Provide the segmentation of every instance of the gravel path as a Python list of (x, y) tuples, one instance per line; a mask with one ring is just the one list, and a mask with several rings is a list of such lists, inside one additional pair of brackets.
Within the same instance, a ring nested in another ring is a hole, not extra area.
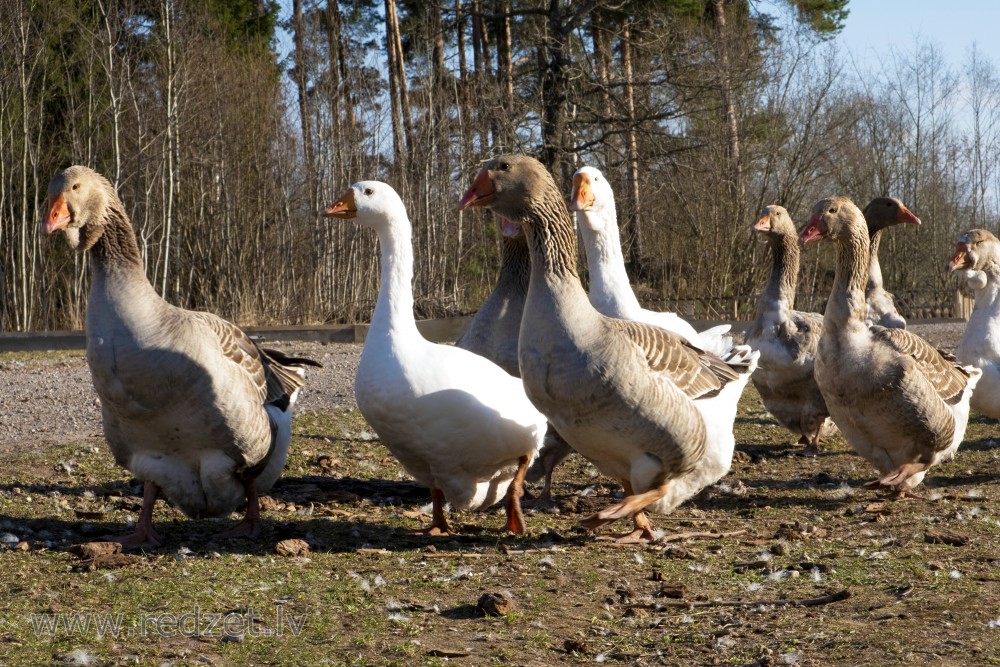
[[(37, 447), (90, 437), (101, 437), (102, 431), (99, 406), (82, 351), (30, 355), (22, 353), (0, 354), (0, 449)], [(322, 369), (308, 368), (305, 388), (296, 411), (320, 411), (329, 409), (354, 407), (353, 382), (361, 352), (362, 344), (321, 344), (317, 343), (268, 341), (268, 345), (292, 354), (307, 356), (324, 364)], [(943, 350), (953, 351), (964, 329), (962, 321), (914, 325), (909, 328)]]
[[(93, 388), (83, 351), (34, 354), (18, 353), (0, 354), (0, 450), (15, 448), (37, 447), (90, 437), (101, 437), (102, 431), (99, 403)], [(354, 407), (353, 382), (362, 348), (361, 344), (323, 344), (303, 342), (269, 341), (267, 345), (291, 354), (305, 356), (321, 362), (324, 368), (308, 368), (306, 385), (297, 405), (297, 411), (315, 411)]]

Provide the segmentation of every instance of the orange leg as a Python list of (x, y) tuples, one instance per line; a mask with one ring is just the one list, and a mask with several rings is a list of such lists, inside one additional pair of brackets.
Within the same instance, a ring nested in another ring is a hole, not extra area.
[(627, 495), (622, 501), (580, 521), (580, 525), (587, 529), (592, 530), (627, 516), (632, 516), (635, 527), (633, 532), (615, 538), (621, 542), (648, 541), (655, 539), (652, 524), (643, 511), (645, 507), (664, 497), (667, 491), (669, 482), (663, 482), (660, 486), (640, 494), (633, 495), (631, 486), (629, 482), (623, 482)]
[(254, 538), (260, 533), (260, 518), (258, 497), (256, 491), (254, 477), (244, 481), (244, 486), (247, 499), (247, 507), (244, 519), (230, 528), (226, 530), (213, 535), (213, 539), (224, 539), (238, 537), (245, 537)]
[(432, 524), (421, 532), (429, 536), (440, 536), (453, 534), (447, 522), (444, 512), (445, 497), (442, 491), (438, 489), (431, 489), (433, 507), (432, 512)]
[(530, 461), (530, 457), (526, 455), (519, 458), (519, 464), (514, 477), (507, 489), (506, 500), (506, 511), (507, 515), (506, 530), (518, 534), (524, 534), (526, 529), (521, 504), (521, 497), (524, 493), (523, 485)]
[(136, 548), (144, 546), (159, 546), (161, 542), (152, 525), (152, 514), (159, 491), (158, 485), (151, 481), (145, 481), (143, 487), (143, 501), (141, 511), (133, 533), (125, 536), (105, 536), (101, 539), (120, 543), (125, 548)]

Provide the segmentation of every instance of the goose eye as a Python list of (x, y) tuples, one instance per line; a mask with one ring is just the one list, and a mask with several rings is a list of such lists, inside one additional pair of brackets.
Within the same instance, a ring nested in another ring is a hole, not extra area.
[(74, 183), (72, 186), (72, 190), (78, 190), (80, 186), (80, 184), (78, 183)]
[(371, 196), (374, 194), (374, 190), (371, 188), (365, 188), (363, 193), (367, 196)]
[(831, 207), (828, 212), (832, 214), (837, 212), (835, 207)]
[(499, 166), (501, 171), (509, 171), (510, 169), (510, 164), (506, 162), (502, 162)]

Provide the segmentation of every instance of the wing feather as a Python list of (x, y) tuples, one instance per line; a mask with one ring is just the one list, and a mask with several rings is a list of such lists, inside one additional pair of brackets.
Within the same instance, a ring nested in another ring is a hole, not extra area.
[(871, 330), (876, 339), (886, 343), (899, 353), (914, 358), (917, 368), (930, 383), (939, 396), (949, 405), (954, 405), (959, 402), (968, 382), (969, 374), (957, 364), (954, 357), (934, 347), (918, 336), (907, 330), (903, 329), (872, 326)]
[(680, 335), (658, 327), (640, 322), (608, 318), (609, 325), (622, 333), (641, 349), (650, 370), (667, 375), (674, 384), (690, 398), (695, 399), (717, 395), (726, 384), (738, 378), (740, 373), (716, 355), (697, 348)]

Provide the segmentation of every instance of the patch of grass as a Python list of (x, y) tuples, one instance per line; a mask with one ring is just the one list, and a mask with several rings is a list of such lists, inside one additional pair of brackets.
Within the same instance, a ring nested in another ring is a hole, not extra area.
[[(728, 538), (699, 538), (638, 547), (618, 547), (575, 530), (578, 517), (611, 503), (618, 485), (589, 473), (590, 465), (575, 456), (556, 472), (555, 492), (563, 501), (557, 513), (528, 512), (529, 535), (522, 538), (501, 533), (502, 512), (452, 513), (461, 535), (435, 539), (409, 534), (430, 520), (423, 512), (429, 492), (408, 479), (356, 410), (304, 413), (295, 417), (293, 449), (285, 475), (264, 501), (262, 535), (255, 541), (212, 542), (211, 535), (233, 521), (191, 521), (161, 500), (154, 514), (165, 546), (132, 554), (114, 569), (84, 567), (67, 547), (123, 530), (139, 509), (138, 487), (97, 438), (5, 455), (0, 495), (0, 531), (26, 541), (28, 549), (0, 549), (0, 652), (10, 664), (49, 664), (79, 648), (102, 664), (141, 663), (272, 665), (550, 664), (599, 660), (619, 664), (777, 664), (790, 659), (801, 665), (908, 664), (935, 656), (939, 664), (997, 664), (1000, 630), (987, 625), (999, 617), (1000, 520), (995, 475), (999, 453), (996, 422), (975, 416), (957, 460), (934, 468), (927, 478), (927, 500), (895, 501), (860, 487), (875, 473), (836, 436), (816, 458), (801, 457), (791, 436), (773, 424), (748, 388), (736, 423), (737, 459), (723, 486), (653, 522), (667, 532), (739, 532)], [(506, 590), (516, 608), (500, 618), (484, 618), (474, 609), (479, 595)], [(928, 527), (957, 531), (969, 537), (964, 547), (924, 542)], [(273, 552), (277, 541), (302, 538), (312, 546), (307, 556), (283, 558)], [(845, 588), (851, 596), (843, 601), (804, 607), (783, 602), (814, 599)]]

